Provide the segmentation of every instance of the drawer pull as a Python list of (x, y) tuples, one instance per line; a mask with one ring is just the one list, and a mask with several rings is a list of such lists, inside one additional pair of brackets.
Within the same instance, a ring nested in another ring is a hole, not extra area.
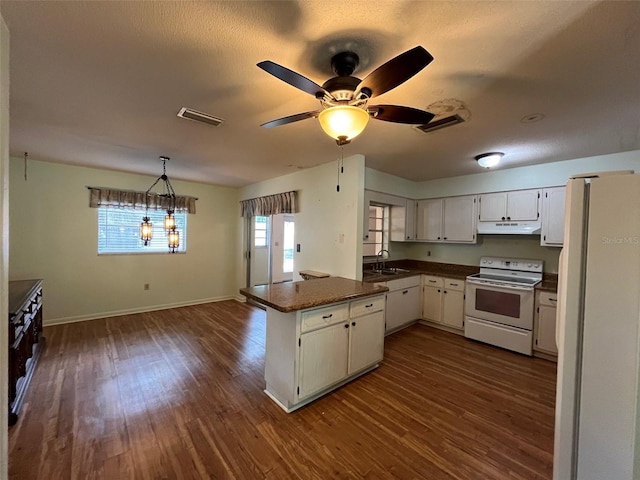
[(408, 293), (408, 290), (405, 290), (401, 293), (404, 295)]
[(460, 284), (454, 283), (450, 283), (451, 286), (457, 286)]
[(325, 319), (329, 319), (332, 318), (333, 314), (328, 314), (330, 315), (326, 315), (321, 318)]
[(557, 302), (557, 299), (553, 298), (549, 298), (548, 300), (552, 302)]
[(437, 281), (433, 280), (427, 280), (431, 283), (437, 283)]
[(373, 307), (373, 304), (369, 304), (365, 305), (365, 308), (369, 308)]

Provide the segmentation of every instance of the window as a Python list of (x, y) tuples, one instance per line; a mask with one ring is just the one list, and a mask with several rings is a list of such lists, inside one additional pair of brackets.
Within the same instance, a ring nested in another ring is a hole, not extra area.
[(388, 226), (389, 206), (382, 206), (370, 205), (369, 210), (369, 224), (368, 239), (363, 242), (363, 256), (375, 256), (381, 249), (388, 249)]
[(268, 243), (268, 224), (269, 218), (265, 216), (255, 216), (254, 219), (254, 247), (267, 247)]
[(294, 264), (294, 240), (295, 222), (292, 216), (285, 216), (284, 220), (283, 261), (283, 273), (292, 273)]
[[(153, 225), (153, 233), (151, 242), (146, 247), (140, 237), (140, 226), (145, 210), (98, 207), (98, 254), (158, 253), (168, 253), (168, 238), (164, 228), (164, 217), (167, 213), (163, 210), (152, 210), (147, 213)], [(180, 235), (180, 245), (176, 252), (186, 252), (186, 237), (187, 213), (175, 213), (177, 229)]]

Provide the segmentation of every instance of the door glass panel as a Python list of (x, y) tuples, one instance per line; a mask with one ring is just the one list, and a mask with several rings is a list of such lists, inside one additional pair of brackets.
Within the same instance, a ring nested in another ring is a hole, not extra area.
[(516, 293), (512, 293), (476, 288), (475, 310), (516, 318), (520, 318), (520, 304), (521, 296)]
[(284, 252), (283, 259), (283, 273), (292, 273), (294, 264), (294, 227), (295, 223), (293, 218), (285, 218), (284, 223), (283, 248)]

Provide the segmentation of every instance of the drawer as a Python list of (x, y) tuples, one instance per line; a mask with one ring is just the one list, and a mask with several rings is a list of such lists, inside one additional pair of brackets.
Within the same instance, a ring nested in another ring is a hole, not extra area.
[(404, 278), (391, 280), (386, 282), (386, 286), (388, 287), (390, 291), (405, 289), (420, 285), (420, 276), (415, 276), (411, 277)]
[(443, 287), (444, 283), (444, 279), (441, 277), (427, 275), (423, 275), (422, 277), (424, 286), (441, 287)]
[(557, 304), (557, 293), (553, 292), (549, 292), (541, 291), (539, 293), (539, 304), (542, 305), (556, 306)]
[(444, 281), (444, 287), (449, 290), (460, 291), (464, 291), (465, 287), (465, 281), (463, 280), (451, 279), (445, 278)]
[(368, 314), (377, 311), (384, 310), (385, 306), (385, 295), (378, 295), (380, 296), (368, 297), (358, 300), (352, 301), (350, 305), (350, 317), (353, 318)]
[(349, 316), (349, 303), (341, 303), (343, 304), (333, 305), (327, 307), (310, 310), (301, 311), (301, 333), (307, 332), (313, 330), (323, 327), (332, 325), (347, 320)]

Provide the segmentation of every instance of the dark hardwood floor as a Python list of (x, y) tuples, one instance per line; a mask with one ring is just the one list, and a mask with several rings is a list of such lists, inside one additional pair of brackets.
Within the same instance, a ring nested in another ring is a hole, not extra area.
[(9, 429), (9, 472), (12, 479), (358, 479), (551, 479), (552, 468), (555, 374), (555, 363), (511, 353), (417, 324), (386, 338), (385, 360), (378, 369), (303, 408), (288, 415), (263, 393), (265, 312), (234, 300), (210, 304), (44, 328), (48, 346), (34, 375), (18, 424)]

